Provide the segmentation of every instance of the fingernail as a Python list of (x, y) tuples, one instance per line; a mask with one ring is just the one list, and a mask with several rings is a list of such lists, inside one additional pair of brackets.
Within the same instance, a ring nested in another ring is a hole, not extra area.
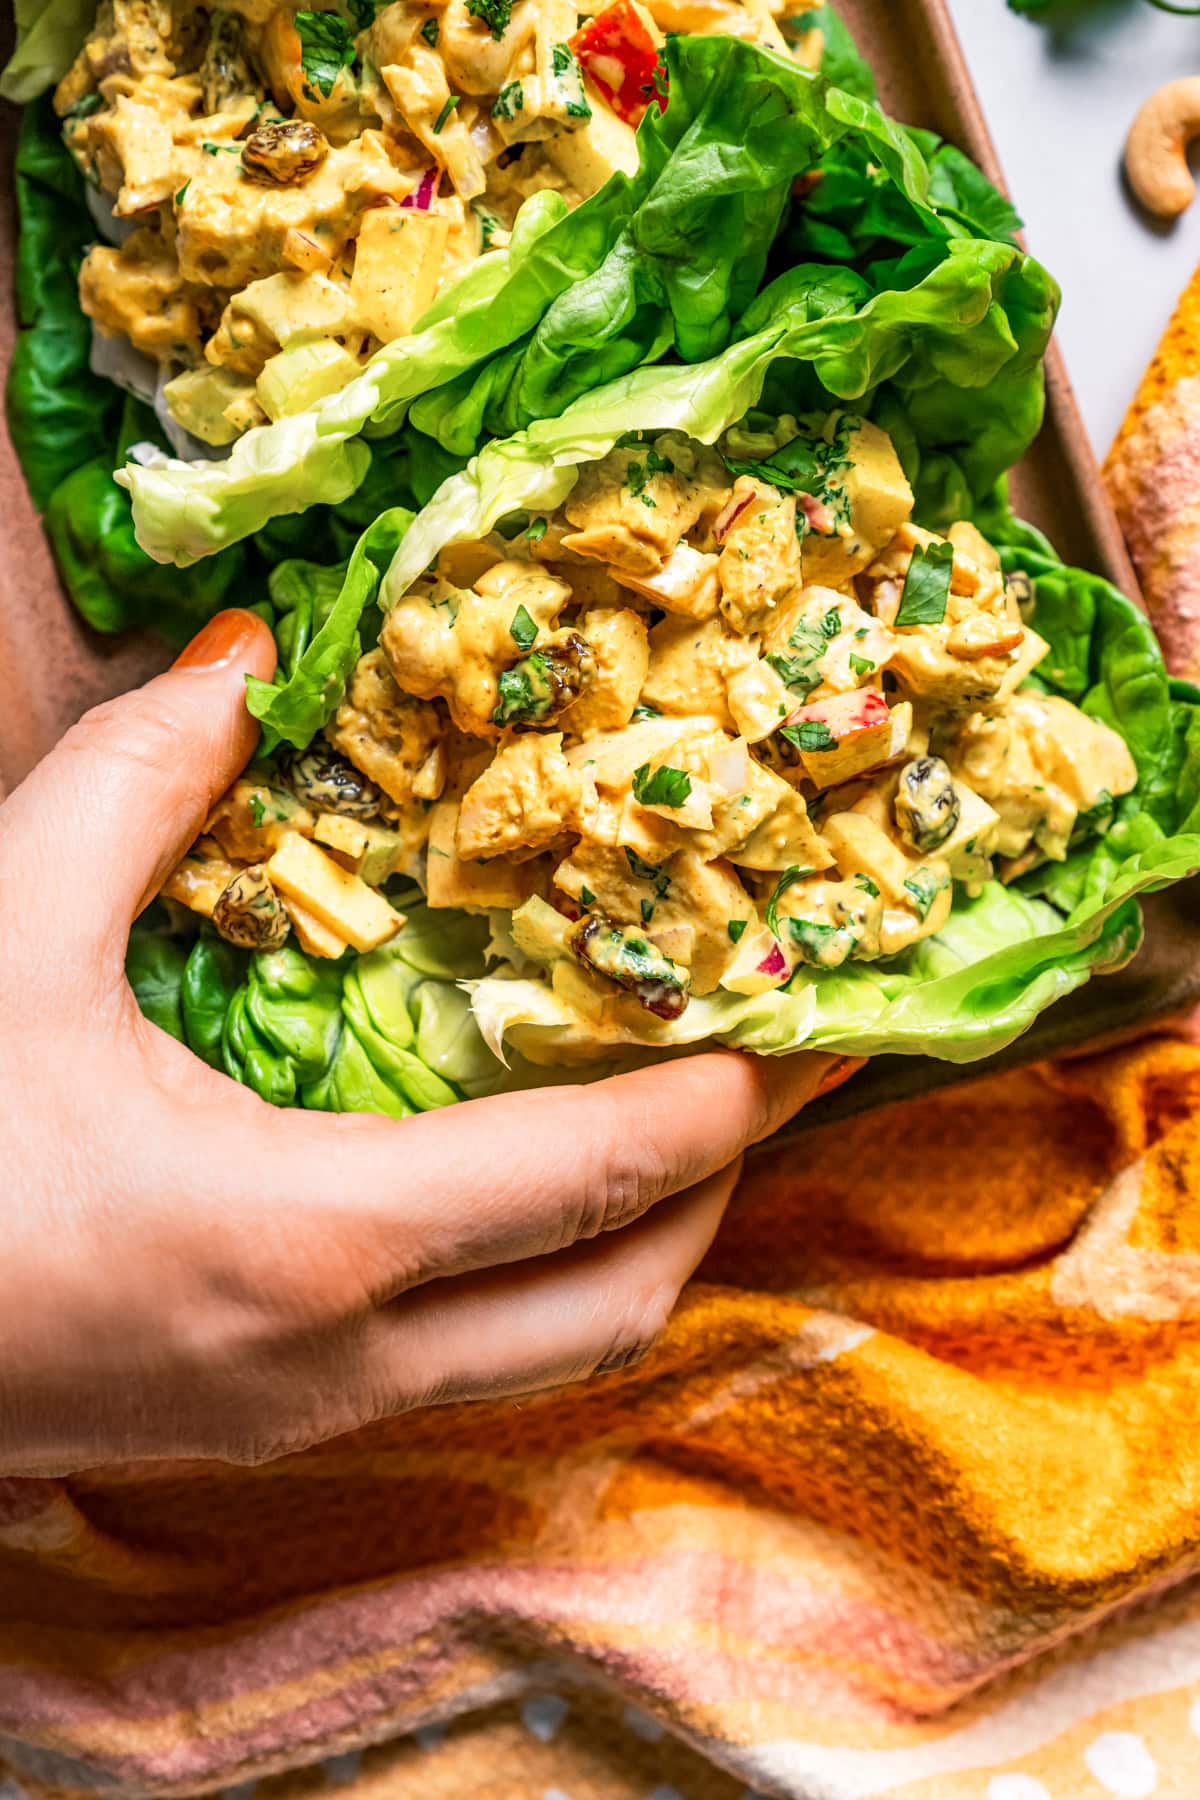
[(866, 1064), (867, 1058), (847, 1056), (840, 1058), (832, 1064), (823, 1077), (817, 1090), (817, 1097), (824, 1096), (840, 1086)]
[(219, 612), (207, 623), (178, 656), (173, 665), (176, 669), (213, 669), (231, 662), (260, 628), (258, 616), (244, 609), (234, 608)]

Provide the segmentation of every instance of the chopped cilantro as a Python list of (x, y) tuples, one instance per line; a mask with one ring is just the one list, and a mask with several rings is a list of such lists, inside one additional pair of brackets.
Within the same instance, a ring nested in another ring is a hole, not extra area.
[(906, 577), (899, 608), (894, 622), (896, 626), (912, 626), (941, 623), (945, 616), (950, 589), (954, 549), (949, 541), (937, 541), (926, 546), (918, 546), (913, 552)]
[(780, 735), (799, 750), (811, 752), (826, 751), (836, 747), (836, 740), (829, 726), (821, 720), (805, 720), (794, 726), (786, 725), (780, 728)]
[(353, 17), (359, 31), (368, 29), (374, 21), (375, 13), (375, 0), (347, 0), (349, 10)]
[(337, 14), (302, 10), (295, 13), (294, 22), (301, 44), (301, 66), (305, 79), (323, 98), (329, 98), (342, 69), (353, 64), (355, 53), (352, 34), (343, 20)]
[(830, 923), (804, 918), (788, 918), (787, 923), (790, 937), (806, 964), (829, 968), (840, 966), (847, 958), (854, 944), (854, 934), (846, 928)]
[(784, 871), (780, 876), (766, 906), (765, 915), (768, 928), (775, 937), (779, 938), (779, 927), (777, 910), (779, 901), (789, 888), (810, 875), (814, 871), (794, 864)]
[(182, 206), (191, 183), (189, 178), (176, 193), (174, 197), (174, 202), (177, 207)]
[(855, 878), (856, 884), (871, 897), (879, 897), (880, 890), (876, 883), (865, 873), (859, 872)]
[(876, 664), (871, 660), (851, 653), (849, 657), (849, 663), (853, 672), (860, 677), (870, 674), (875, 670)]
[(937, 896), (949, 885), (947, 878), (925, 865), (921, 865), (904, 883), (904, 887), (911, 897), (917, 915), (921, 922), (925, 920)]
[(512, 18), (513, 0), (467, 0), (467, 10), (470, 15), (479, 19), (486, 24), (494, 40), (500, 41)]
[(590, 906), (595, 902), (596, 896), (585, 884), (580, 891), (580, 901), (585, 906)]
[(75, 105), (70, 108), (64, 116), (68, 120), (76, 120), (85, 119), (100, 109), (105, 103), (100, 93), (94, 91), (83, 96)]
[(748, 920), (744, 919), (730, 920), (726, 924), (729, 937), (734, 944), (739, 943), (748, 925)]
[(548, 520), (544, 517), (540, 517), (533, 520), (524, 533), (526, 540), (533, 542), (539, 541), (545, 536)]
[(664, 899), (669, 891), (671, 884), (670, 877), (662, 866), (649, 863), (629, 847), (625, 847), (625, 855), (632, 875), (636, 879), (648, 882), (652, 887), (656, 898)]
[(654, 902), (644, 899), (640, 900), (640, 913), (643, 924), (650, 924), (653, 918), (655, 910), (655, 906)]
[(204, 154), (214, 156), (221, 153), (233, 154), (238, 156), (242, 154), (243, 147), (240, 143), (231, 145), (205, 141), (200, 145)]
[(498, 703), (492, 715), (492, 722), (501, 725), (517, 722), (534, 723), (544, 718), (550, 710), (553, 696), (545, 657), (534, 651), (518, 664), (501, 672), (498, 679)]
[(433, 126), (433, 135), (440, 135), (453, 110), (459, 103), (461, 96), (450, 94), (441, 109)]
[(685, 771), (664, 765), (651, 774), (648, 761), (636, 769), (632, 782), (634, 797), (640, 804), (676, 807), (683, 805), (690, 796), (692, 784), (690, 775)]
[(783, 683), (801, 699), (805, 699), (820, 685), (822, 678), (820, 670), (812, 660), (799, 657), (795, 658), (773, 653), (766, 657), (767, 663), (779, 676)]
[(641, 494), (645, 486), (646, 474), (645, 466), (639, 461), (629, 463), (625, 480), (631, 496), (636, 497)]
[(670, 458), (662, 456), (651, 447), (647, 452), (646, 461), (646, 469), (649, 474), (662, 473), (674, 473), (675, 466)]
[(519, 80), (508, 82), (502, 87), (492, 108), (492, 118), (504, 120), (511, 120), (524, 109), (524, 97), (522, 84)]
[(531, 650), (536, 639), (538, 630), (537, 624), (524, 606), (520, 604), (509, 625), (509, 634), (523, 653)]
[(631, 720), (636, 721), (662, 717), (661, 711), (649, 703), (641, 702), (634, 708)]
[(432, 49), (437, 46), (439, 39), (439, 24), (437, 19), (431, 16), (425, 20), (421, 26), (419, 35)]
[(566, 116), (588, 120), (593, 114), (584, 90), (582, 76), (576, 59), (569, 45), (561, 42), (552, 45), (552, 71), (563, 92)]
[(264, 816), (264, 804), (259, 794), (253, 793), (249, 798), (248, 804), (254, 828), (257, 830), (262, 828)]
[(486, 252), (491, 246), (495, 233), (500, 227), (500, 221), (491, 214), (476, 207), (477, 215), (480, 223), (481, 245), (481, 251)]
[(837, 607), (831, 607), (824, 615), (821, 621), (821, 631), (824, 638), (833, 639), (838, 635), (842, 627), (842, 619), (840, 611)]

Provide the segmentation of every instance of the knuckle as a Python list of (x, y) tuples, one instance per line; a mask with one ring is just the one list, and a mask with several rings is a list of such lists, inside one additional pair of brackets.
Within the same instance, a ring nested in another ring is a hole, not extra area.
[(199, 796), (203, 789), (204, 758), (196, 755), (183, 718), (159, 695), (149, 688), (132, 699), (104, 701), (82, 717), (63, 739), (64, 748), (73, 755), (92, 757), (100, 753), (109, 769), (142, 775), (170, 778), (173, 785), (182, 785)]
[(580, 1176), (572, 1191), (564, 1197), (565, 1231), (563, 1244), (595, 1237), (606, 1231), (620, 1229), (642, 1215), (651, 1204), (671, 1189), (670, 1161), (651, 1130), (633, 1127), (627, 1120), (609, 1120), (581, 1146)]
[(665, 1330), (677, 1299), (677, 1289), (659, 1282), (636, 1291), (628, 1297), (605, 1350), (593, 1364), (591, 1373), (606, 1374), (629, 1368), (642, 1361)]

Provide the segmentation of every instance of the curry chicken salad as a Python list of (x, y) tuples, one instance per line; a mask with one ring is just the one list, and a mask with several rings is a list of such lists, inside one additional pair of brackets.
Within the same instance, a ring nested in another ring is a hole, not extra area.
[(865, 419), (840, 411), (821, 418), (750, 416), (709, 447), (676, 432), (638, 435), (584, 468), (560, 510), (508, 517), (484, 540), (452, 543), (386, 615), (377, 645), (360, 659), (322, 742), (250, 770), (227, 793), (165, 889), (239, 946), (275, 948), (293, 932), (304, 950), (324, 958), (383, 945), (405, 925), (380, 888), (397, 873), (420, 881), (430, 906), (491, 915), (493, 956), (521, 975), (540, 975), (578, 1019), (648, 1043), (698, 995), (766, 993), (848, 962), (894, 957), (947, 923), (956, 882), (974, 894), (995, 874), (1006, 882), (1108, 827), (1116, 799), (1136, 786), (1136, 766), (1121, 736), (1036, 681), (1048, 645), (1021, 616), (1028, 591), (969, 522), (940, 536), (912, 523), (913, 496), (888, 435)]
[(539, 190), (553, 188), (573, 207), (616, 173), (638, 170), (636, 128), (648, 107), (666, 104), (660, 49), (666, 32), (735, 34), (815, 65), (822, 55), (820, 30), (801, 31), (790, 46), (775, 19), (782, 0), (618, 0), (597, 10), (574, 0), (393, 0), (352, 0), (348, 13), (263, 0), (237, 0), (206, 10), (183, 0), (103, 0), (95, 28), (54, 95), (70, 151), (110, 211), (119, 243), (97, 243), (84, 258), (79, 282), (82, 307), (105, 337), (125, 339), (157, 365), (169, 417), (202, 445), (224, 447), (255, 425), (297, 412), (346, 385), (378, 347), (408, 334), (443, 286), (488, 249), (505, 245), (520, 203)]

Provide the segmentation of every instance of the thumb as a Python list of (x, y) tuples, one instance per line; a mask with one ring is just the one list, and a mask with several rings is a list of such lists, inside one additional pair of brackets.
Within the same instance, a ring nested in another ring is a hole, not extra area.
[(27, 896), (37, 917), (21, 921), (59, 945), (123, 957), (129, 924), (198, 833), (211, 807), (253, 754), (258, 727), (245, 708), (245, 674), (268, 678), (275, 668), (275, 646), (268, 626), (253, 613), (233, 608), (212, 618), (167, 672), (137, 690), (103, 704), (83, 717), (15, 792), (4, 812), (5, 861), (11, 853), (23, 873), (13, 895)]

